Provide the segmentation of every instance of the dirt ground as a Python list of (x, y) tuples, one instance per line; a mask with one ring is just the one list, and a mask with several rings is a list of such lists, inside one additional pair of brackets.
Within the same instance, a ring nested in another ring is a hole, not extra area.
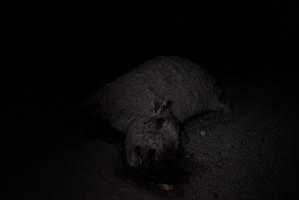
[[(103, 127), (92, 122), (87, 122), (74, 109), (62, 115), (64, 103), (61, 104), (61, 111), (43, 118), (39, 116), (39, 111), (34, 115), (26, 116), (25, 112), (17, 112), (10, 114), (12, 119), (17, 113), (21, 119), (27, 119), (12, 130), (31, 130), (42, 135), (48, 135), (37, 140), (38, 134), (34, 134), (34, 141), (40, 142), (28, 145), (19, 140), (13, 159), (11, 155), (4, 159), (11, 164), (6, 174), (10, 177), (7, 182), (11, 196), (20, 195), (26, 199), (51, 199), (55, 200), (64, 199), (108, 200), (117, 199), (147, 200), (158, 199), (184, 199), (188, 200), (203, 199), (287, 199), (297, 194), (296, 143), (297, 119), (297, 100), (294, 94), (294, 86), (289, 82), (282, 84), (279, 73), (267, 77), (249, 74), (242, 75), (220, 70), (215, 75), (225, 89), (227, 99), (232, 105), (232, 112), (227, 114), (208, 115), (202, 118), (198, 117), (191, 120), (184, 125), (184, 157), (181, 164), (184, 173), (178, 175), (177, 181), (166, 183), (174, 186), (169, 191), (160, 189), (158, 185), (139, 176), (128, 172), (124, 166), (120, 154), (120, 141), (112, 137), (102, 137), (101, 134), (113, 134), (109, 128)], [(203, 127), (208, 127), (207, 131), (203, 131)], [(33, 105), (27, 109), (32, 110)]]

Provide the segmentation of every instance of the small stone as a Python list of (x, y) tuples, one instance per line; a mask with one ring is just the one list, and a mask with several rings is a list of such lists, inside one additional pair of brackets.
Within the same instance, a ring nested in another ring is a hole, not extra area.
[(207, 134), (205, 130), (201, 130), (200, 133), (201, 136), (206, 136), (206, 134)]
[(166, 191), (170, 191), (174, 189), (174, 186), (169, 184), (158, 184), (158, 187), (162, 190)]

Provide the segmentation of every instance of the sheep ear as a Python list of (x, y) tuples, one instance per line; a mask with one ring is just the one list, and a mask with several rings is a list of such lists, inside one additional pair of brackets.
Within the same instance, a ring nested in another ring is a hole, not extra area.
[(169, 110), (172, 104), (172, 102), (168, 100), (164, 100), (162, 103), (160, 108), (161, 112), (165, 112), (165, 111)]
[(151, 102), (153, 111), (154, 114), (158, 114), (160, 110), (160, 108), (162, 104), (161, 102), (157, 101), (153, 101)]
[(152, 101), (153, 111), (154, 114), (160, 114), (168, 110), (168, 108), (169, 110), (172, 103), (171, 102), (167, 100), (163, 100), (162, 102), (158, 101)]

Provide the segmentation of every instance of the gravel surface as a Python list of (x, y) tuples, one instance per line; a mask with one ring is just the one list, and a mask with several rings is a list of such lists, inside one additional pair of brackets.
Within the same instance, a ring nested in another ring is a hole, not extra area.
[[(256, 76), (256, 79), (219, 72), (217, 75), (225, 89), (227, 98), (233, 106), (233, 112), (226, 114), (212, 114), (195, 118), (187, 122), (184, 127), (184, 155), (180, 164), (184, 173), (177, 173), (178, 179), (172, 182), (156, 182), (150, 181), (141, 176), (129, 172), (123, 164), (120, 152), (121, 140), (100, 135), (114, 135), (113, 130), (91, 122), (84, 122), (75, 114), (58, 115), (54, 114), (46, 119), (38, 119), (39, 113), (32, 117), (32, 125), (37, 124), (34, 132), (48, 133), (49, 137), (43, 140), (29, 148), (24, 144), (17, 144), (22, 151), (18, 151), (16, 159), (6, 158), (14, 167), (8, 166), (8, 186), (13, 186), (8, 191), (12, 195), (21, 195), (26, 199), (120, 199), (144, 200), (159, 199), (231, 199), (287, 199), (292, 195), (296, 195), (297, 173), (295, 158), (295, 146), (297, 126), (297, 100), (290, 85), (283, 85), (276, 76), (270, 77), (266, 79)], [(24, 126), (30, 126), (30, 124), (24, 122)]]

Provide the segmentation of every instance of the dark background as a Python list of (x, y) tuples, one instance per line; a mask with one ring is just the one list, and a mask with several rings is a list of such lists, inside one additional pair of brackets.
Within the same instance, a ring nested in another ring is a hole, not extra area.
[[(26, 99), (51, 102), (56, 95), (73, 102), (80, 99), (102, 83), (111, 80), (126, 71), (150, 58), (161, 55), (173, 55), (184, 56), (202, 65), (209, 65), (209, 71), (222, 70), (222, 64), (234, 64), (228, 70), (240, 71), (242, 73), (267, 73), (273, 71), (285, 74), (294, 68), (293, 64), (297, 55), (294, 50), (297, 50), (298, 8), (296, 1), (285, 1), (274, 0), (266, 2), (236, 3), (235, 2), (187, 4), (153, 5), (124, 5), (118, 4), (114, 6), (70, 4), (15, 5), (4, 17), (4, 25), (8, 25), (2, 30), (9, 37), (4, 39), (8, 44), (5, 52), (9, 54), (9, 61), (6, 65), (9, 72), (9, 85), (17, 87), (9, 90), (18, 95), (19, 99)], [(262, 68), (264, 63), (276, 64), (270, 69)]]
[[(68, 4), (22, 5), (12, 5), (4, 15), (2, 31), (5, 35), (2, 39), (4, 43), (3, 78), (1, 97), (4, 102), (2, 114), (2, 137), (4, 158), (10, 177), (12, 173), (18, 177), (36, 170), (43, 159), (39, 159), (41, 155), (48, 154), (47, 145), (59, 145), (55, 137), (67, 137), (60, 134), (53, 137), (52, 129), (58, 124), (73, 120), (69, 117), (102, 84), (111, 80), (135, 66), (153, 57), (163, 55), (174, 55), (183, 56), (207, 68), (212, 74), (221, 71), (232, 71), (234, 75), (238, 74), (249, 77), (250, 81), (256, 78), (267, 79), (273, 77), (287, 87), (294, 87), (294, 99), (297, 94), (295, 83), (297, 78), (295, 73), (297, 68), (298, 2), (294, 1), (273, 0), (268, 2), (262, 2), (235, 3), (225, 1), (221, 3), (213, 2), (194, 5), (180, 4), (163, 5), (150, 3), (142, 5), (122, 5), (115, 2), (113, 6), (95, 5)], [(16, 186), (15, 179), (9, 178), (10, 186)]]

